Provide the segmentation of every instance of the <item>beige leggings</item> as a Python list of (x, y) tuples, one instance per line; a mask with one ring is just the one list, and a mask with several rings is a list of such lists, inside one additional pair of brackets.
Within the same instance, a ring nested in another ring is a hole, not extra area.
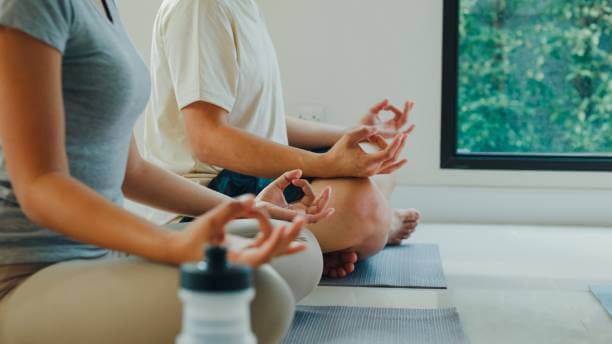
[[(73, 261), (50, 265), (22, 265), (0, 266), (0, 344), (79, 344), (83, 343), (94, 344), (172, 344), (180, 330), (181, 320), (181, 306), (177, 297), (178, 287), (178, 271), (175, 267), (152, 263), (136, 257), (126, 257), (84, 261)], [(255, 272), (256, 297), (251, 306), (252, 327), (260, 343), (278, 343), (288, 329), (293, 316), (294, 302), (306, 296), (318, 284), (322, 269), (322, 256), (316, 240), (310, 232), (304, 231), (299, 239), (308, 243), (308, 251), (299, 254), (274, 260), (270, 266), (264, 266)], [(257, 233), (257, 224), (248, 219), (232, 222), (227, 228), (230, 233), (250, 237)], [(8, 292), (2, 299), (3, 290)]]

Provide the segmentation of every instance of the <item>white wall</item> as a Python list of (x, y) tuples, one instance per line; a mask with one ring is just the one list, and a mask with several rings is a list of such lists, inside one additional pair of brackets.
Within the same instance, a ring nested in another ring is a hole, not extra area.
[(163, 0), (157, 0), (136, 1), (132, 0), (117, 0), (121, 16), (124, 24), (134, 44), (140, 52), (145, 62), (149, 64), (152, 32), (153, 23), (158, 9)]
[[(260, 0), (278, 51), (289, 112), (299, 111), (301, 104), (319, 104), (325, 111), (329, 122), (353, 125), (369, 106), (386, 97), (397, 103), (407, 99), (415, 100), (414, 121), (418, 127), (405, 154), (411, 161), (399, 177), (405, 188), (394, 196), (395, 202), (402, 205), (408, 204), (422, 208), (429, 219), (437, 221), (498, 222), (520, 222), (562, 224), (612, 225), (612, 202), (604, 202), (612, 199), (612, 173), (463, 171), (440, 169), (440, 137), (442, 41), (442, 0)], [(151, 24), (160, 0), (141, 2), (119, 0), (123, 17), (135, 43), (148, 60)], [(502, 201), (504, 207), (494, 207), (492, 197)], [(482, 216), (483, 209), (487, 209), (487, 216)]]

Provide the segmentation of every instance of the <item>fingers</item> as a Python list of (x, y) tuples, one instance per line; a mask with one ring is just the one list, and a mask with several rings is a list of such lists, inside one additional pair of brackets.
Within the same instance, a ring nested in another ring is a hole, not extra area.
[(262, 208), (252, 208), (246, 215), (246, 217), (254, 219), (258, 222), (260, 229), (260, 235), (257, 237), (256, 242), (257, 243), (265, 241), (272, 233), (275, 230), (269, 218), (270, 217), (266, 210)]
[(331, 199), (332, 189), (330, 186), (326, 186), (319, 196), (313, 203), (314, 206), (318, 212), (319, 212), (327, 208), (329, 204)]
[(189, 229), (204, 243), (215, 245), (222, 244), (225, 239), (225, 225), (230, 221), (234, 219), (245, 215), (254, 205), (254, 200), (253, 196), (244, 196), (236, 200), (230, 201), (216, 207), (205, 214), (197, 218), (194, 222), (189, 225)]
[(391, 163), (385, 166), (381, 167), (381, 168), (378, 174), (390, 174), (403, 167), (408, 161), (407, 159), (403, 159), (403, 160), (397, 162)]
[(349, 145), (355, 145), (361, 142), (365, 141), (377, 133), (377, 128), (373, 127), (366, 126), (362, 126), (362, 127), (356, 129), (347, 134), (347, 137)]
[(332, 216), (335, 212), (335, 208), (328, 208), (323, 211), (316, 213), (306, 214), (306, 217), (307, 223), (317, 223), (323, 220)]
[(294, 219), (292, 224), (289, 229), (284, 232), (282, 244), (282, 250), (276, 253), (279, 255), (284, 255), (293, 254), (302, 251), (306, 248), (303, 243), (295, 242), (296, 239), (301, 232), (306, 222), (305, 218), (303, 216), (299, 216)]
[(335, 212), (335, 208), (328, 208), (329, 204), (331, 200), (332, 188), (328, 186), (321, 192), (320, 196), (316, 199), (311, 207), (307, 209), (307, 213), (309, 222), (315, 223), (321, 220), (330, 216)]
[(199, 230), (205, 231), (204, 236), (205, 240), (212, 244), (220, 244), (223, 240), (225, 233), (225, 225), (232, 220), (246, 215), (254, 206), (254, 197), (251, 195), (247, 195), (235, 200), (228, 202), (216, 207), (212, 210), (198, 218), (192, 225)]
[(254, 264), (260, 265), (270, 261), (273, 257), (297, 253), (302, 251), (306, 248), (303, 243), (295, 242), (294, 241), (302, 230), (305, 223), (305, 219), (298, 215), (289, 228), (287, 226), (283, 225), (276, 229), (274, 229), (272, 234), (264, 241), (259, 245), (253, 245), (253, 249), (257, 251), (254, 258)]
[(385, 100), (375, 105), (370, 109), (368, 113), (361, 121), (362, 124), (371, 125), (379, 121), (379, 113), (385, 109), (388, 105), (388, 101), (386, 98)]
[[(413, 108), (415, 103), (411, 101), (407, 101), (404, 105), (404, 109), (402, 110), (393, 105), (388, 105), (385, 109), (386, 111), (390, 111), (394, 114), (394, 118), (386, 122), (387, 125), (389, 125), (398, 130), (404, 126), (408, 122), (410, 113)], [(414, 128), (410, 129), (411, 132)]]
[(336, 210), (332, 208), (328, 208), (331, 198), (332, 189), (328, 186), (323, 190), (317, 198), (313, 201), (308, 200), (304, 201), (304, 199), (297, 203), (290, 205), (290, 209), (302, 209), (307, 223), (316, 223), (322, 220), (331, 216)]
[(391, 144), (389, 144), (387, 148), (375, 153), (369, 154), (369, 164), (373, 164), (382, 163), (392, 159), (394, 155), (396, 155), (397, 151), (401, 146), (403, 138), (403, 135), (396, 135)]
[(261, 191), (257, 197), (257, 200), (270, 205), (270, 206), (274, 206), (287, 207), (288, 205), (284, 196), (283, 192), (288, 186), (292, 184), (292, 181), (301, 177), (302, 171), (298, 169), (286, 172), (281, 176), (276, 179), (265, 188)]
[(405, 118), (406, 122), (408, 119), (410, 114), (414, 107), (415, 103), (416, 102), (411, 101), (407, 101), (405, 104), (404, 110)]
[(286, 172), (281, 176), (274, 180), (270, 185), (275, 187), (283, 191), (295, 180), (300, 178), (302, 175), (302, 171), (298, 169), (299, 170), (294, 170)]
[(292, 181), (292, 184), (297, 187), (301, 188), (304, 194), (304, 196), (301, 201), (304, 205), (308, 207), (312, 205), (316, 199), (316, 197), (313, 190), (311, 185), (307, 180), (301, 179), (297, 179)]
[(267, 209), (267, 210), (273, 219), (280, 220), (290, 222), (297, 216), (301, 214), (300, 211), (294, 209), (290, 207), (291, 208), (285, 208), (277, 206), (271, 205), (269, 205)]
[(384, 109), (391, 112), (394, 114), (394, 118), (389, 121), (390, 123), (395, 124), (396, 129), (402, 127), (396, 124), (401, 123), (405, 116), (405, 113), (397, 108), (397, 107), (393, 105), (389, 105)]
[(400, 125), (398, 121), (398, 128), (404, 127), (403, 126), (408, 122), (410, 113), (411, 112), (413, 108), (415, 103), (411, 101), (406, 101), (404, 107), (403, 115), (401, 118), (401, 123)]
[(370, 109), (370, 113), (374, 113), (376, 114), (384, 110), (389, 104), (389, 100), (387, 99), (385, 99), (379, 103), (375, 105)]
[(249, 259), (249, 265), (256, 267), (266, 263), (271, 260), (274, 255), (281, 243), (282, 236), (284, 231), (284, 226), (283, 226), (273, 231), (269, 237), (265, 240), (258, 244), (254, 244), (252, 249), (254, 251)]
[(370, 154), (371, 163), (381, 163), (384, 165), (397, 161), (399, 157), (405, 146), (409, 134), (401, 134), (396, 136), (392, 142), (387, 148), (376, 153)]
[(400, 143), (395, 149), (393, 152), (392, 157), (383, 163), (384, 164), (388, 163), (389, 162), (394, 162), (398, 160), (399, 156), (403, 150), (405, 146), (408, 136), (407, 134), (402, 134), (400, 141)]
[[(376, 146), (381, 150), (383, 150), (387, 148), (388, 147), (388, 143), (386, 141), (383, 136), (379, 135), (374, 135), (369, 138), (368, 141)], [(393, 137), (394, 133), (390, 136)]]
[(403, 134), (411, 134), (414, 130), (417, 127), (415, 126), (417, 125), (413, 124), (409, 126), (408, 129), (403, 132)]

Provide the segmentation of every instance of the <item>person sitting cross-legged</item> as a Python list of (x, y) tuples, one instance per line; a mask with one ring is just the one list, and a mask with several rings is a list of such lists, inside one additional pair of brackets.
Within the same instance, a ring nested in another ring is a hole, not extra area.
[[(398, 109), (386, 100), (376, 105), (351, 129), (286, 117), (279, 68), (274, 48), (256, 1), (186, 0), (165, 0), (155, 20), (151, 66), (153, 83), (153, 94), (146, 113), (145, 145), (148, 159), (170, 170), (230, 196), (247, 192), (258, 193), (274, 178), (289, 170), (299, 169), (311, 181), (315, 192), (321, 192), (330, 186), (335, 191), (330, 205), (337, 212), (327, 220), (308, 226), (317, 238), (325, 255), (325, 275), (332, 277), (343, 277), (354, 270), (355, 262), (377, 253), (388, 244), (398, 244), (414, 232), (421, 215), (415, 209), (392, 209), (387, 202), (394, 187), (393, 173), (407, 163), (399, 156), (414, 125), (407, 126), (408, 116), (414, 105), (407, 101), (403, 109)], [(312, 198), (310, 189), (304, 187), (304, 181), (295, 181), (286, 196), (289, 201), (302, 197)], [(381, 120), (381, 112), (391, 112), (395, 117), (387, 121)], [(363, 143), (375, 146), (375, 151), (364, 150)]]

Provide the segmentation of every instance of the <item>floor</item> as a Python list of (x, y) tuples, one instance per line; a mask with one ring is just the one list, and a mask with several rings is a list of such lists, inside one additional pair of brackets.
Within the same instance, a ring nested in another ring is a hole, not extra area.
[(413, 308), (457, 307), (467, 335), (473, 344), (509, 343), (612, 344), (612, 319), (588, 290), (590, 284), (612, 283), (612, 228), (576, 228), (476, 225), (445, 225), (423, 224), (411, 240), (416, 243), (437, 243), (440, 247), (444, 269), (450, 289), (443, 291), (363, 288), (320, 287), (302, 303), (308, 305), (345, 305)]

